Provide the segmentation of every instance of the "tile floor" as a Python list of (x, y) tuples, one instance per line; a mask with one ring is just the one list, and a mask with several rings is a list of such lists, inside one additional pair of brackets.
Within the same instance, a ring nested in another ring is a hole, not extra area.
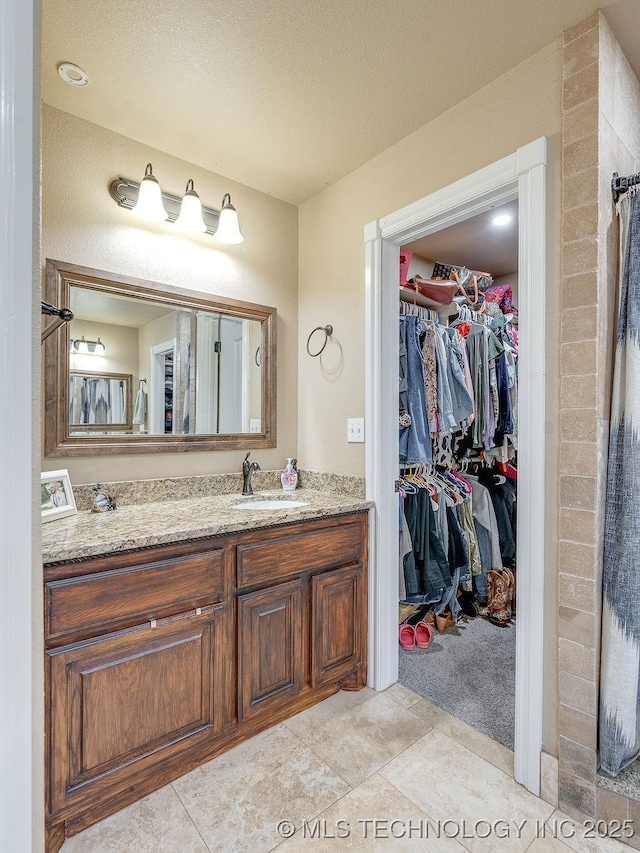
[(379, 694), (367, 688), (359, 693), (340, 693), (248, 741), (65, 842), (61, 853), (254, 853), (310, 851), (374, 851), (428, 849), (440, 853), (492, 853), (497, 850), (537, 853), (613, 853), (630, 849), (612, 840), (596, 841), (583, 838), (583, 828), (517, 784), (512, 777), (513, 755), (509, 750), (398, 684)]

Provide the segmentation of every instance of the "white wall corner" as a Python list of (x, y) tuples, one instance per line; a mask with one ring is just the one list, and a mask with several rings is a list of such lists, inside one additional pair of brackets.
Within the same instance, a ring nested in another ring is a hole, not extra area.
[(517, 171), (518, 175), (528, 172), (537, 166), (547, 164), (547, 141), (546, 137), (541, 137), (518, 149), (517, 154)]

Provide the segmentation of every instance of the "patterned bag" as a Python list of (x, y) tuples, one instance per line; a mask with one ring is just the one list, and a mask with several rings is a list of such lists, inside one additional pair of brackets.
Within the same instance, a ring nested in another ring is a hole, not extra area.
[(493, 284), (493, 279), (489, 273), (472, 270), (462, 266), (437, 262), (434, 267), (432, 278), (437, 278), (447, 280), (454, 280), (454, 270), (457, 274), (461, 284), (468, 296), (474, 298), (475, 293), (474, 276), (477, 281), (478, 291), (482, 292)]

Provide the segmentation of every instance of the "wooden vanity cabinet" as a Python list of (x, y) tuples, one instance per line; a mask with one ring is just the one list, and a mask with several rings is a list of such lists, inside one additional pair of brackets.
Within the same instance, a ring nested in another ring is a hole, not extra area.
[(66, 836), (72, 835), (270, 726), (342, 689), (360, 689), (366, 684), (367, 514), (363, 512), (103, 557), (45, 566), (47, 853), (58, 850)]
[(108, 796), (121, 777), (129, 784), (131, 766), (135, 765), (137, 774), (148, 771), (189, 746), (206, 745), (212, 734), (222, 730), (222, 658), (219, 625), (222, 605), (217, 605), (138, 627), (48, 651), (52, 697), (51, 718), (52, 760), (49, 797), (52, 813), (83, 805), (88, 792), (93, 797)]
[(302, 689), (305, 678), (305, 639), (302, 625), (306, 623), (303, 612), (304, 584), (300, 579), (289, 583), (281, 584), (263, 591), (242, 595), (238, 599), (238, 721), (243, 722), (261, 715), (269, 714), (276, 708), (291, 701)]

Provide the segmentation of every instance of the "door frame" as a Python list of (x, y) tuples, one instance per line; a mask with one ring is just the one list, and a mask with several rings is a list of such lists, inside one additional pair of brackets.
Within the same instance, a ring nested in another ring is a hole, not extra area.
[[(151, 379), (149, 401), (149, 432), (153, 435), (163, 435), (165, 423), (164, 393), (165, 377), (163, 358), (168, 353), (173, 353), (174, 377), (174, 404), (175, 402), (175, 394), (177, 338), (173, 338), (150, 347)], [(174, 408), (172, 423), (172, 433), (175, 433), (176, 423), (176, 413)]]
[(545, 404), (545, 317), (539, 306), (545, 306), (547, 141), (543, 136), (500, 160), (412, 204), (365, 226), (366, 378), (366, 497), (375, 502), (370, 533), (369, 685), (381, 691), (398, 680), (397, 602), (398, 593), (397, 497), (393, 488), (398, 474), (397, 398), (398, 394), (398, 290), (399, 247), (517, 198), (519, 202), (519, 347), (518, 554), (518, 612), (516, 638), (515, 779), (537, 796), (540, 792), (540, 755), (542, 748), (544, 592)]
[(0, 7), (0, 238), (0, 353), (3, 363), (12, 367), (4, 372), (4, 409), (12, 415), (0, 420), (0, 465), (8, 492), (0, 518), (2, 600), (0, 607), (1, 680), (0, 727), (3, 734), (3, 771), (0, 777), (0, 849), (42, 851), (44, 842), (44, 708), (42, 699), (44, 679), (42, 612), (42, 568), (40, 542), (41, 521), (39, 505), (40, 445), (40, 310), (37, 303), (41, 286), (40, 241), (40, 3), (23, 0), (1, 0)]

